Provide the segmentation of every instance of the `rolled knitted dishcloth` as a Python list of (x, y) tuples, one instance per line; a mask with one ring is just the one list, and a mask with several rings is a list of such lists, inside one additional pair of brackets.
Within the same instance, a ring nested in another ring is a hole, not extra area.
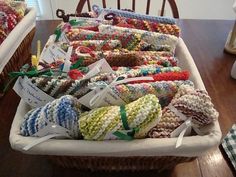
[(158, 122), (161, 116), (161, 107), (156, 96), (150, 94), (140, 98), (137, 100), (122, 107), (118, 106), (113, 106), (98, 108), (92, 110), (88, 112), (82, 114), (79, 120), (79, 128), (85, 140), (99, 140), (118, 139), (118, 137), (110, 136), (115, 132), (124, 130), (128, 130), (132, 131), (132, 130), (136, 129), (134, 136), (136, 138), (144, 138), (149, 130)]
[(99, 32), (104, 33), (118, 33), (133, 34), (140, 35), (142, 40), (148, 43), (153, 45), (157, 48), (162, 48), (168, 46), (170, 51), (174, 53), (174, 51), (178, 41), (178, 39), (177, 37), (172, 35), (164, 34), (153, 32), (146, 31), (137, 29), (133, 29), (129, 28), (120, 27), (109, 25), (100, 24), (99, 27)]
[[(20, 134), (24, 136), (37, 136), (37, 132), (38, 132), (43, 129), (49, 124), (53, 124), (56, 126), (60, 126), (66, 129), (67, 129), (69, 135), (73, 138), (78, 138), (79, 136), (79, 132), (77, 122), (78, 122), (78, 118), (81, 114), (80, 110), (80, 106), (76, 99), (77, 98), (75, 98), (69, 95), (67, 95), (46, 104), (45, 106), (33, 109), (26, 114), (20, 128)], [(49, 127), (52, 128), (54, 127)]]
[(117, 16), (130, 18), (135, 19), (145, 20), (154, 22), (170, 24), (174, 24), (176, 23), (174, 18), (165, 17), (157, 16), (153, 16), (141, 14), (136, 13), (132, 12), (109, 8), (110, 9), (104, 8), (102, 8), (96, 5), (93, 5), (93, 9), (99, 16), (101, 12), (104, 11), (107, 13), (113, 13), (117, 15)]
[(181, 125), (185, 120), (179, 116), (183, 115), (187, 118), (191, 118), (192, 126), (199, 128), (207, 125), (211, 123), (217, 119), (219, 114), (214, 108), (214, 106), (211, 101), (211, 99), (208, 94), (205, 90), (196, 90), (190, 86), (184, 85), (179, 88), (177, 93), (171, 102), (169, 106), (168, 106), (163, 109), (163, 113), (161, 118), (157, 125), (148, 132), (148, 137), (155, 138), (161, 138), (170, 137), (172, 132)]
[(112, 66), (125, 66), (129, 67), (147, 64), (156, 64), (161, 65), (166, 67), (169, 66), (177, 66), (178, 60), (176, 57), (174, 57), (172, 53), (163, 51), (135, 51), (119, 50), (115, 50), (114, 51), (110, 51), (98, 52), (100, 51), (91, 52), (96, 56), (91, 56), (90, 54), (84, 55), (86, 54), (81, 54), (81, 55), (77, 53), (72, 54), (72, 59), (71, 57), (72, 62), (74, 62), (82, 58), (81, 66), (87, 66), (101, 59), (101, 58), (105, 58), (111, 67)]
[[(153, 22), (145, 20), (136, 19), (130, 18), (121, 17), (114, 14), (107, 14), (105, 17), (105, 20), (108, 16), (109, 18), (112, 22), (112, 25), (130, 28), (133, 28), (148, 31), (157, 32), (165, 34), (169, 34), (174, 35), (178, 37), (180, 32), (180, 28), (177, 25), (173, 24), (168, 24)], [(109, 17), (110, 15), (111, 17)]]
[(70, 29), (66, 34), (67, 38), (71, 41), (86, 40), (103, 40), (107, 41), (112, 40), (119, 40), (121, 43), (123, 48), (130, 50), (132, 50), (136, 48), (140, 42), (140, 36), (135, 34), (117, 33), (119, 32), (110, 33), (104, 32), (106, 33), (95, 32), (87, 30), (77, 29)]

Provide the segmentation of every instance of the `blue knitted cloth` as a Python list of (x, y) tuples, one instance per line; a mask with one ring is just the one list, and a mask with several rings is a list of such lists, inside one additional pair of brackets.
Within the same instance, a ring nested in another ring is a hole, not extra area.
[(113, 13), (119, 16), (129, 18), (144, 20), (155, 22), (169, 24), (176, 24), (176, 22), (174, 18), (165, 17), (157, 16), (153, 16), (140, 14), (132, 12), (115, 9), (112, 9), (102, 8), (97, 5), (93, 5), (93, 9), (99, 16), (103, 10), (108, 13)]
[(78, 129), (78, 124), (77, 124), (80, 113), (78, 108), (78, 104), (73, 96), (65, 95), (67, 96), (63, 96), (60, 98), (48, 103), (44, 106), (42, 107), (36, 108), (28, 112), (25, 116), (22, 125), (21, 123), (20, 131), (21, 135), (26, 136), (32, 136), (40, 130), (47, 126), (49, 122), (50, 123), (66, 128), (69, 132), (68, 133), (71, 137), (76, 138), (79, 136)]

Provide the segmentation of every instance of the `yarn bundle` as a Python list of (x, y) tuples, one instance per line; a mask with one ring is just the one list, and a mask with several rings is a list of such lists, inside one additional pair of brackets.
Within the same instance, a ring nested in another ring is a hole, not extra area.
[(79, 128), (85, 140), (103, 140), (110, 139), (108, 135), (119, 130), (126, 130), (128, 125), (128, 130), (132, 130), (132, 129), (136, 128), (137, 130), (134, 135), (135, 138), (144, 138), (149, 130), (156, 125), (159, 120), (161, 116), (161, 107), (158, 102), (158, 100), (155, 95), (146, 95), (131, 103), (124, 106), (124, 109), (126, 116), (127, 125), (123, 125), (125, 124), (121, 118), (121, 107), (117, 106), (105, 107), (93, 109), (92, 111), (86, 112), (82, 114), (79, 120)]
[[(196, 90), (190, 86), (185, 85), (180, 87), (175, 97), (172, 100), (169, 106), (165, 107), (162, 112), (162, 116), (160, 120), (156, 126), (149, 131), (148, 137), (153, 138), (163, 138), (170, 137), (172, 132), (188, 119), (191, 118), (192, 126), (199, 128), (208, 125), (214, 121), (218, 119), (219, 114), (215, 109), (207, 92), (203, 90)], [(186, 120), (182, 118), (181, 115), (185, 116)]]
[(30, 111), (25, 115), (24, 120), (21, 125), (20, 130), (21, 135), (26, 136), (33, 136), (38, 132), (43, 129), (50, 123), (61, 126), (62, 127), (67, 129), (69, 134), (72, 138), (78, 138), (79, 136), (79, 132), (77, 124), (78, 118), (81, 113), (80, 112), (79, 105), (77, 101), (74, 97), (67, 95), (60, 98), (46, 104), (45, 106), (34, 109)]

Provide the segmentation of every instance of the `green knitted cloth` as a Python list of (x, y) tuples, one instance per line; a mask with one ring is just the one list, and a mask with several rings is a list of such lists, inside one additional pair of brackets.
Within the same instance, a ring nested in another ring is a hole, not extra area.
[(130, 130), (136, 130), (133, 138), (144, 138), (150, 129), (154, 127), (158, 122), (160, 118), (162, 113), (158, 98), (155, 95), (149, 94), (142, 97), (135, 101), (125, 105), (123, 110), (120, 106), (113, 106), (98, 108), (92, 110), (88, 112), (82, 114), (79, 120), (79, 127), (80, 131), (86, 140), (102, 140), (111, 139), (109, 135), (113, 134), (114, 132), (121, 131), (127, 129), (125, 127), (123, 118), (125, 117), (127, 123)]

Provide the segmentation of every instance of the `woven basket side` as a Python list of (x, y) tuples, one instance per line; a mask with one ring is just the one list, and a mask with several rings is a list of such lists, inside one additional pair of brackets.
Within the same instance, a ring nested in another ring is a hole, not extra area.
[(63, 167), (64, 168), (75, 168), (80, 170), (101, 171), (133, 171), (152, 170), (156, 170), (160, 172), (164, 170), (166, 170), (174, 168), (177, 164), (194, 160), (197, 157), (183, 157), (171, 156), (149, 157), (146, 156), (142, 157), (141, 156), (135, 157), (97, 157), (93, 156), (89, 157), (64, 156), (63, 156), (48, 156), (49, 159), (55, 164)]
[(8, 73), (12, 72), (13, 71), (19, 71), (20, 68), (26, 63), (30, 61), (31, 57), (31, 45), (33, 38), (35, 34), (35, 28), (33, 28), (27, 35), (21, 43), (9, 61), (4, 68), (0, 75), (0, 92), (2, 92), (4, 87), (9, 80), (10, 79), (8, 75)]

